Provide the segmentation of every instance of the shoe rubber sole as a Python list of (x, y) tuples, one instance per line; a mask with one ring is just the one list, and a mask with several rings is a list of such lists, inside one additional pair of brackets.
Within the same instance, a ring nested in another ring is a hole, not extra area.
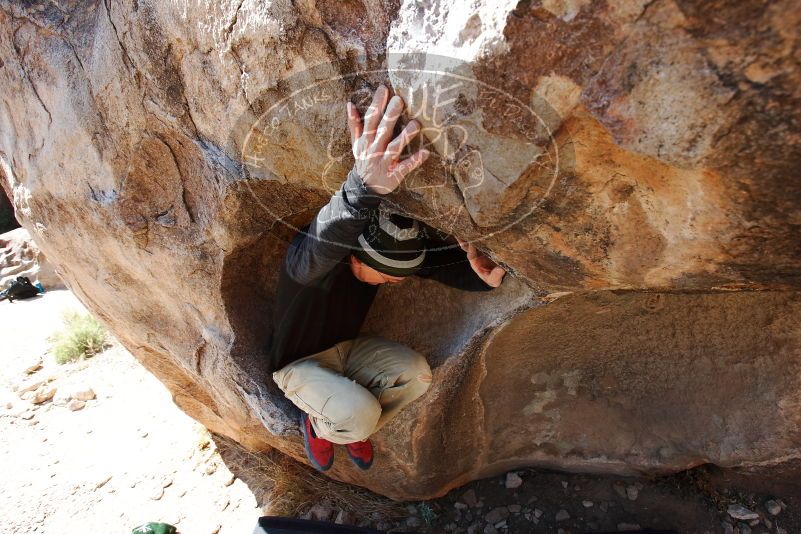
[(348, 455), (350, 459), (359, 469), (364, 470), (369, 470), (372, 465), (375, 458), (375, 454), (373, 454), (373, 458), (367, 463), (362, 460), (351, 455), (348, 450)]
[(301, 412), (299, 419), (300, 428), (304, 443), (304, 447), (308, 458), (313, 467), (320, 472), (324, 472), (330, 469), (333, 464), (333, 455), (327, 465), (321, 465), (313, 456), (310, 446), (310, 440), (306, 430), (306, 422), (307, 414)]

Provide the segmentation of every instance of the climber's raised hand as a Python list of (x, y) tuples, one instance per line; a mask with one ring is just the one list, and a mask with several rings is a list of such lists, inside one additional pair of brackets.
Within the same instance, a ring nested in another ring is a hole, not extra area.
[(405, 104), (402, 98), (396, 95), (389, 99), (389, 91), (384, 85), (380, 85), (373, 95), (372, 102), (368, 109), (363, 122), (358, 109), (351, 103), (347, 102), (348, 125), (350, 132), (356, 171), (370, 191), (380, 194), (387, 194), (395, 190), (407, 175), (422, 164), (430, 154), (426, 149), (420, 149), (404, 160), (400, 160), (402, 151), (420, 130), (420, 124), (415, 120), (410, 121), (396, 138), (391, 139), (395, 125), (403, 110)]
[(480, 251), (472, 244), (457, 238), (460, 246), (467, 254), (467, 257), (474, 272), (489, 286), (495, 288), (500, 285), (506, 273), (504, 269), (491, 260), (487, 255)]

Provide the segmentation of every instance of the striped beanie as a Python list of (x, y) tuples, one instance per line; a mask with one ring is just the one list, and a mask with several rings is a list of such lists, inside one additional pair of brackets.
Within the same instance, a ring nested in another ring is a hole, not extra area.
[(395, 214), (391, 214), (379, 208), (371, 211), (368, 223), (358, 239), (359, 246), (353, 252), (358, 259), (367, 265), (385, 274), (401, 277), (412, 275), (421, 268), (426, 255), (425, 241), (420, 232), (418, 221)]

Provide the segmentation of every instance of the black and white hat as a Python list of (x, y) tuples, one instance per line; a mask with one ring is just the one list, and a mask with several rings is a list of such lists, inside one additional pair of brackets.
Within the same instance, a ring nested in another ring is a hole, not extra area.
[(421, 234), (418, 221), (395, 214), (391, 214), (379, 208), (371, 212), (369, 221), (364, 230), (358, 239), (359, 248), (354, 251), (354, 255), (361, 261), (371, 267), (385, 274), (402, 277), (412, 275), (421, 268), (426, 255), (425, 240)]

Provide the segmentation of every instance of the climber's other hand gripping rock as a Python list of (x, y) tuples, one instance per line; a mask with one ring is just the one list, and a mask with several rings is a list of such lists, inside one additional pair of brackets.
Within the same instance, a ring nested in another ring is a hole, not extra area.
[(500, 285), (506, 273), (504, 269), (498, 265), (485, 254), (477, 249), (472, 243), (468, 243), (457, 237), (460, 246), (467, 254), (467, 258), (474, 272), (489, 286), (495, 288)]
[(368, 189), (375, 193), (384, 195), (394, 191), (408, 174), (422, 164), (430, 154), (426, 149), (420, 149), (404, 160), (400, 159), (402, 151), (420, 130), (420, 125), (416, 120), (410, 121), (399, 135), (391, 140), (396, 123), (403, 111), (405, 104), (401, 97), (395, 95), (389, 100), (389, 90), (380, 84), (374, 95), (363, 121), (356, 106), (347, 102), (348, 125), (350, 133), (355, 164), (354, 169)]

